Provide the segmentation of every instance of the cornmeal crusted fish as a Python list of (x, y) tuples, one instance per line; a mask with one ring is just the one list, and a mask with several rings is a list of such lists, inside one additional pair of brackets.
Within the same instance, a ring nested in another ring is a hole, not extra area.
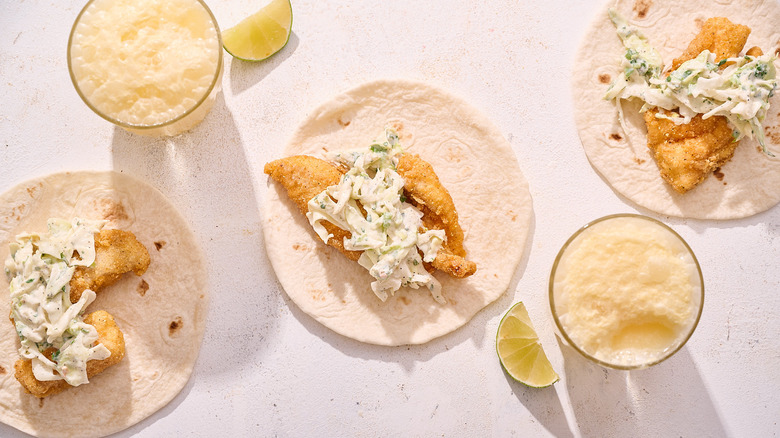
[[(23, 357), (15, 363), (15, 377), (27, 393), (39, 398), (47, 397), (87, 382), (90, 378), (122, 360), (125, 353), (124, 336), (111, 315), (103, 310), (91, 313), (82, 319), (80, 315), (95, 297), (95, 292), (115, 282), (123, 274), (131, 271), (140, 276), (145, 272), (151, 261), (148, 252), (131, 232), (119, 230), (99, 230), (104, 225), (99, 221), (82, 221), (76, 218), (73, 223), (56, 219), (48, 221), (49, 235), (57, 236), (22, 235), (15, 245), (14, 254), (8, 261), (6, 268), (10, 274), (13, 269), (15, 282), (11, 287), (12, 301), (16, 304), (9, 317), (22, 340)], [(56, 370), (36, 370), (34, 361), (44, 359), (56, 364)], [(27, 279), (23, 284), (31, 286), (30, 291), (16, 286), (19, 276)], [(78, 349), (81, 342), (90, 342), (83, 347), (90, 349), (85, 358)], [(64, 307), (63, 299), (80, 309), (77, 313), (72, 313), (73, 307)], [(79, 336), (90, 336), (94, 326), (94, 340), (83, 341)], [(40, 327), (46, 327), (45, 336), (39, 340), (34, 337), (40, 335)], [(50, 254), (60, 251), (59, 260)], [(90, 242), (85, 240), (94, 227)], [(68, 319), (70, 325), (59, 327)], [(45, 266), (37, 264), (39, 257)], [(62, 243), (63, 236), (68, 236), (66, 242)], [(43, 296), (47, 301), (38, 303)], [(60, 378), (47, 378), (51, 374)], [(40, 316), (41, 312), (46, 315), (43, 320)], [(66, 330), (58, 336), (58, 330)], [(77, 353), (70, 353), (74, 347)], [(38, 354), (29, 353), (36, 350)]]
[[(296, 205), (301, 213), (305, 215), (308, 211), (307, 205), (309, 201), (328, 187), (339, 183), (342, 173), (334, 166), (326, 161), (311, 156), (299, 155), (276, 160), (265, 164), (264, 170), (271, 178), (284, 186), (290, 198)], [(351, 233), (340, 228), (326, 221), (323, 225), (329, 233), (333, 235), (326, 244), (334, 247), (351, 260), (357, 261), (360, 256), (360, 251), (349, 251), (344, 248), (343, 241), (351, 237)]]
[[(397, 171), (404, 179), (404, 190), (410, 200), (423, 214), (422, 222), (428, 229), (440, 229), (445, 231), (448, 239), (431, 264), (435, 268), (458, 278), (466, 277), (476, 272), (476, 263), (465, 260), (465, 251), (463, 247), (463, 232), (460, 227), (452, 198), (440, 182), (433, 171), (432, 166), (414, 154), (405, 153), (400, 156)], [(309, 201), (328, 187), (339, 183), (342, 173), (337, 167), (326, 161), (313, 157), (301, 155), (279, 159), (268, 163), (264, 166), (264, 172), (285, 187), (289, 196), (304, 215), (308, 210), (307, 205)], [(357, 261), (362, 251), (349, 251), (344, 248), (343, 240), (351, 238), (351, 233), (328, 222), (322, 222), (326, 229), (332, 236), (326, 243), (336, 248), (351, 260)]]
[(94, 265), (88, 267), (78, 266), (70, 282), (70, 298), (73, 303), (77, 302), (85, 289), (89, 289), (98, 292), (103, 288), (115, 282), (125, 273), (132, 271), (135, 275), (140, 276), (144, 274), (150, 263), (150, 256), (144, 245), (139, 242), (131, 232), (115, 229), (108, 229), (95, 234), (95, 245), (96, 257)]
[[(87, 315), (83, 321), (95, 327), (99, 335), (97, 343), (101, 344), (107, 348), (111, 354), (108, 358), (101, 360), (90, 360), (87, 364), (87, 374), (90, 379), (111, 366), (116, 364), (122, 360), (125, 354), (125, 344), (123, 335), (113, 318), (108, 312), (100, 310)], [(41, 381), (37, 380), (33, 374), (32, 363), (30, 359), (19, 359), (15, 364), (15, 377), (21, 384), (26, 392), (38, 398), (44, 398), (61, 392), (71, 387), (65, 380)], [(50, 359), (55, 350), (51, 347), (46, 354)]]
[(431, 165), (415, 154), (405, 153), (400, 156), (397, 170), (404, 180), (404, 190), (413, 205), (423, 213), (422, 221), (427, 229), (440, 229), (445, 231), (447, 238), (443, 246), (432, 263), (433, 267), (458, 278), (462, 278), (473, 274), (476, 270), (476, 264), (472, 261), (465, 260), (466, 252), (463, 246), (464, 234), (459, 224), (458, 217), (452, 198), (449, 193), (440, 182)]
[[(734, 140), (733, 131), (725, 116), (712, 116), (705, 120), (701, 114), (697, 115), (687, 124), (676, 125), (673, 121), (655, 116), (663, 109), (653, 108), (644, 113), (644, 117), (648, 132), (647, 137), (648, 147), (652, 150), (662, 178), (666, 181), (679, 193), (685, 193), (703, 181), (714, 170), (722, 166), (732, 157), (739, 142)], [(716, 17), (707, 20), (699, 33), (691, 42), (682, 55), (673, 61), (672, 70), (676, 69), (683, 63), (698, 56), (705, 49), (715, 54), (718, 60), (737, 56), (744, 46), (750, 32), (750, 27), (732, 23), (727, 18)]]

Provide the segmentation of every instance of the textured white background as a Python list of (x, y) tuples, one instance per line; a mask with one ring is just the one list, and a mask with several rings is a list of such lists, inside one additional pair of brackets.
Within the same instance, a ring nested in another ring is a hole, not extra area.
[[(74, 169), (114, 169), (146, 180), (166, 194), (190, 222), (210, 260), (211, 303), (205, 341), (191, 381), (168, 407), (117, 436), (421, 436), (471, 437), (480, 436), (684, 436), (778, 436), (780, 412), (780, 207), (744, 220), (719, 222), (668, 218), (640, 210), (615, 194), (590, 167), (574, 130), (569, 84), (573, 55), (590, 19), (601, 7), (601, 1), (356, 1), (293, 0), (293, 34), (287, 47), (267, 62), (251, 64), (226, 60), (223, 91), (209, 117), (191, 133), (167, 140), (138, 137), (115, 128), (89, 111), (72, 88), (64, 55), (70, 28), (84, 1), (4, 0), (0, 3), (0, 192), (30, 177)], [(512, 144), (534, 197), (534, 226), (517, 276), (507, 293), (460, 330), (422, 346), (391, 348), (364, 345), (332, 333), (298, 310), (283, 294), (265, 255), (260, 227), (261, 208), (268, 184), (261, 166), (278, 155), (297, 124), (317, 105), (337, 93), (370, 79), (398, 77), (428, 81), (463, 97), (491, 118)], [(632, 372), (606, 370), (585, 361), (555, 338), (547, 297), (548, 272), (559, 247), (580, 225), (606, 214), (638, 211), (663, 220), (685, 237), (701, 261), (706, 287), (705, 310), (695, 335), (675, 357), (652, 369)], [(495, 332), (501, 315), (518, 299), (525, 302), (561, 381), (545, 390), (528, 389), (505, 376), (494, 351)], [(210, 0), (210, 6), (225, 29), (263, 4), (247, 0)], [(24, 435), (0, 424), (0, 437)]]

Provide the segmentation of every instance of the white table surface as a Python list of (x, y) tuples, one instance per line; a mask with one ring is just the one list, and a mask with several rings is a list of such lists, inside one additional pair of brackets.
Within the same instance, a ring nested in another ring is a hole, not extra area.
[[(223, 92), (206, 120), (191, 132), (172, 139), (150, 139), (129, 134), (92, 114), (73, 89), (67, 71), (65, 54), (69, 30), (84, 0), (2, 0), (0, 14), (0, 192), (33, 176), (76, 169), (113, 169), (144, 179), (166, 194), (189, 221), (209, 258), (210, 306), (205, 338), (191, 381), (166, 408), (116, 436), (292, 436), (427, 436), (464, 437), (548, 436), (769, 437), (780, 432), (780, 207), (742, 220), (722, 222), (669, 218), (644, 211), (614, 193), (589, 165), (575, 132), (568, 84), (574, 53), (589, 21), (601, 7), (601, 1), (356, 1), (293, 0), (293, 34), (287, 47), (267, 62), (252, 64), (226, 59)], [(296, 125), (317, 105), (340, 92), (367, 80), (398, 77), (428, 81), (464, 98), (489, 116), (512, 144), (534, 199), (533, 227), (517, 277), (507, 293), (454, 333), (420, 346), (389, 348), (362, 344), (329, 331), (302, 312), (283, 293), (262, 247), (261, 208), (268, 183), (261, 170), (266, 161), (277, 158)], [(653, 369), (629, 372), (603, 369), (586, 361), (556, 339), (546, 293), (550, 267), (558, 250), (571, 233), (591, 219), (616, 212), (641, 212), (667, 222), (687, 240), (700, 260), (706, 284), (705, 310), (695, 335), (677, 355)], [(502, 370), (495, 352), (495, 334), (501, 315), (516, 301), (525, 301), (546, 350), (562, 381), (538, 391), (512, 381)], [(262, 2), (243, 0), (209, 0), (223, 30), (259, 8)], [(0, 424), (0, 437), (25, 436)]]

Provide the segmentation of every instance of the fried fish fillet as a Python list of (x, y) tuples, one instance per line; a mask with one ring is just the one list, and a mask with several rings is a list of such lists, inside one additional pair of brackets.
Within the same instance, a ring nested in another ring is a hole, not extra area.
[[(700, 114), (693, 118), (689, 124), (677, 125), (668, 120), (657, 118), (656, 114), (661, 110), (655, 108), (644, 113), (644, 117), (648, 132), (648, 147), (652, 150), (662, 178), (670, 184), (674, 190), (682, 194), (690, 190), (703, 181), (714, 170), (723, 165), (731, 158), (738, 143), (732, 138), (732, 129), (724, 116), (714, 116), (704, 120)], [(672, 69), (697, 56), (705, 49), (715, 54), (717, 60), (737, 56), (744, 46), (750, 32), (750, 27), (734, 24), (726, 18), (716, 17), (707, 20), (700, 31), (680, 57), (673, 60)]]
[[(433, 267), (459, 278), (469, 276), (477, 270), (474, 262), (465, 260), (465, 251), (463, 247), (463, 233), (460, 227), (452, 198), (437, 178), (431, 166), (414, 154), (403, 154), (399, 161), (398, 172), (405, 180), (404, 190), (407, 196), (423, 213), (422, 223), (426, 228), (444, 230), (447, 240), (432, 263)], [(330, 186), (339, 183), (342, 174), (339, 169), (326, 161), (314, 157), (300, 155), (280, 159), (267, 163), (264, 167), (264, 172), (286, 189), (289, 196), (304, 215), (308, 212), (307, 202)], [(334, 236), (326, 243), (336, 248), (354, 262), (360, 257), (361, 251), (349, 251), (343, 248), (343, 239), (351, 237), (351, 233), (325, 221), (325, 229)]]
[[(92, 360), (87, 362), (87, 374), (90, 379), (107, 368), (121, 361), (125, 354), (125, 344), (123, 335), (113, 318), (108, 312), (100, 310), (87, 315), (84, 319), (84, 322), (93, 326), (97, 329), (99, 337), (97, 342), (103, 345), (110, 351), (111, 355), (103, 360)], [(63, 380), (47, 381), (40, 381), (35, 378), (32, 368), (32, 361), (28, 359), (19, 359), (15, 364), (15, 377), (21, 384), (27, 393), (39, 398), (43, 398), (64, 391), (72, 386)], [(45, 354), (49, 358), (57, 350), (50, 348)]]
[(679, 57), (674, 59), (672, 65), (672, 70), (676, 69), (683, 63), (698, 56), (702, 51), (707, 50), (716, 55), (716, 60), (720, 60), (738, 55), (745, 45), (751, 30), (748, 26), (733, 23), (725, 17), (713, 17), (705, 21), (700, 31), (689, 44), (687, 48)]
[(84, 290), (89, 289), (96, 292), (118, 280), (123, 274), (131, 271), (140, 276), (144, 274), (150, 263), (150, 256), (145, 246), (138, 241), (132, 232), (114, 229), (100, 231), (95, 234), (95, 243), (96, 257), (95, 262), (91, 267), (78, 266), (70, 282), (70, 298), (73, 303), (77, 302)]
[[(289, 196), (296, 205), (301, 213), (305, 215), (308, 211), (307, 202), (330, 186), (338, 184), (341, 178), (342, 174), (335, 166), (323, 160), (311, 156), (299, 155), (276, 160), (265, 164), (263, 172), (285, 187)], [(343, 240), (351, 237), (351, 233), (340, 228), (330, 222), (324, 221), (323, 224), (328, 233), (332, 235), (327, 244), (337, 249), (352, 261), (357, 261), (363, 251), (352, 251), (344, 249)]]
[(714, 116), (704, 120), (700, 114), (694, 117), (690, 123), (678, 125), (669, 120), (656, 117), (657, 109), (646, 111), (644, 117), (648, 131), (648, 147), (652, 150), (662, 178), (670, 184), (675, 191), (682, 194), (687, 192), (706, 179), (711, 172), (723, 165), (731, 158), (738, 143), (732, 138), (732, 129), (724, 116)]
[(435, 268), (458, 278), (469, 276), (476, 272), (476, 264), (472, 261), (465, 260), (466, 252), (463, 246), (464, 234), (459, 224), (458, 217), (452, 198), (449, 193), (440, 182), (431, 165), (415, 154), (405, 153), (400, 156), (396, 171), (404, 178), (404, 190), (411, 203), (423, 213), (422, 221), (424, 226), (429, 229), (444, 230), (447, 238), (432, 264)]

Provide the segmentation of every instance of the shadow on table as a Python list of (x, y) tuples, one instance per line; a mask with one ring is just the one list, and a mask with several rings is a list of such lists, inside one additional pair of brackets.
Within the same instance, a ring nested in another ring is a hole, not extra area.
[(567, 390), (577, 425), (582, 437), (627, 436), (646, 436), (651, 430), (663, 436), (727, 436), (726, 432), (693, 360), (685, 347), (664, 362), (644, 370), (624, 371), (604, 368), (588, 361), (559, 339), (559, 344), (564, 357)]
[(396, 362), (408, 372), (414, 370), (417, 363), (426, 362), (438, 354), (471, 338), (479, 339), (483, 337), (484, 328), (479, 329), (479, 334), (463, 326), (454, 332), (435, 339), (421, 345), (387, 346), (368, 344), (348, 338), (333, 331), (318, 322), (313, 318), (299, 309), (297, 305), (285, 294), (284, 299), (291, 313), (305, 328), (309, 332), (348, 356), (369, 361)]
[[(558, 394), (556, 391), (557, 387), (560, 383), (556, 383), (552, 388), (531, 388), (516, 381), (505, 372), (504, 376), (512, 389), (512, 391), (519, 401), (531, 414), (552, 435), (558, 438), (570, 438), (574, 436), (568, 424), (565, 413)], [(521, 426), (517, 426), (519, 430), (511, 430), (511, 432), (523, 437)]]
[(114, 169), (146, 181), (161, 191), (174, 205), (190, 225), (205, 255), (209, 287), (209, 306), (206, 329), (197, 368), (201, 378), (232, 373), (248, 364), (258, 363), (278, 332), (277, 310), (279, 298), (261, 292), (267, 278), (272, 278), (271, 268), (264, 253), (260, 217), (251, 168), (246, 157), (241, 137), (232, 115), (226, 106), (223, 96), (219, 94), (212, 110), (203, 122), (190, 131), (171, 138), (151, 138), (130, 134), (119, 128), (115, 130), (112, 143)]
[[(146, 419), (124, 430), (111, 435), (109, 436), (112, 438), (128, 438), (138, 435), (158, 418), (163, 418), (175, 411), (178, 407), (188, 396), (194, 384), (194, 379), (191, 377), (187, 383), (182, 389), (180, 393), (176, 396), (166, 405)], [(143, 399), (137, 402), (143, 403)]]
[(292, 31), (286, 46), (270, 58), (266, 60), (258, 62), (244, 61), (234, 58), (231, 60), (230, 69), (230, 90), (233, 95), (237, 95), (250, 88), (259, 82), (294, 53), (299, 44), (299, 40), (296, 34)]

